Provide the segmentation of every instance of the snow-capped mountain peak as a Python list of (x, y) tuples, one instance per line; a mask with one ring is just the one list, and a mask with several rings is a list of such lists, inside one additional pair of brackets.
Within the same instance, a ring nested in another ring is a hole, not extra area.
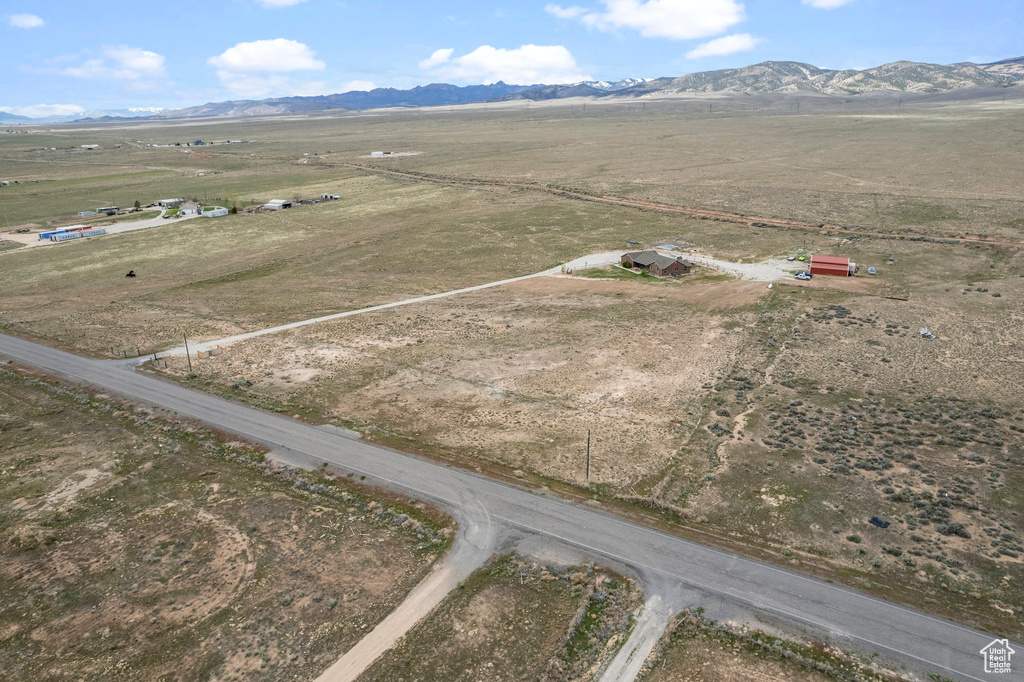
[(644, 83), (651, 79), (641, 78), (627, 78), (615, 82), (603, 81), (584, 81), (575, 85), (584, 85), (605, 91), (616, 91)]

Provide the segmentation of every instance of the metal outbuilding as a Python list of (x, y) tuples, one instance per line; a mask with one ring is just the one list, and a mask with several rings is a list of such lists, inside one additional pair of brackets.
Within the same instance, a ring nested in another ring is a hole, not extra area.
[(274, 199), (269, 202), (262, 207), (265, 209), (272, 210), (276, 210), (287, 209), (292, 207), (294, 202), (286, 200), (280, 199)]
[(852, 262), (846, 257), (840, 257), (816, 255), (812, 255), (810, 265), (810, 274), (815, 275), (852, 276), (856, 271), (856, 264)]

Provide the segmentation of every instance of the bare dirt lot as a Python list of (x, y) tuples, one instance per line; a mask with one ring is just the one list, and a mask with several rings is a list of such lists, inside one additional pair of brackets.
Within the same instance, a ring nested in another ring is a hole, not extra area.
[(6, 369), (0, 371), (0, 492), (4, 509), (0, 518), (0, 658), (4, 672), (13, 679), (213, 680), (309, 678), (325, 668), (379, 621), (426, 572), (446, 542), (437, 525), (421, 514), (402, 524), (401, 511), (328, 481), (272, 469), (261, 453), (238, 443), (223, 443), (202, 430), (177, 425), (82, 391)]
[(429, 680), (472, 681), (484, 679), (498, 681), (540, 680), (552, 682), (593, 680), (596, 672), (611, 658), (628, 635), (633, 612), (640, 606), (640, 594), (631, 581), (590, 566), (562, 568), (540, 566), (513, 556), (497, 558), (492, 564), (478, 571), (359, 678), (363, 681), (425, 682)]
[[(729, 367), (743, 336), (728, 329), (751, 317), (764, 284), (735, 281), (705, 283), (685, 281), (647, 283), (551, 276), (420, 305), (414, 308), (374, 313), (235, 344), (225, 354), (194, 364), (200, 379), (260, 400), (318, 409), (323, 418), (349, 420), (359, 431), (397, 433), (440, 452), (456, 453), (564, 480), (580, 482), (586, 429), (595, 432), (594, 481), (626, 491), (674, 458), (699, 416), (704, 384)], [(181, 375), (188, 371), (184, 358), (173, 358), (168, 367)]]

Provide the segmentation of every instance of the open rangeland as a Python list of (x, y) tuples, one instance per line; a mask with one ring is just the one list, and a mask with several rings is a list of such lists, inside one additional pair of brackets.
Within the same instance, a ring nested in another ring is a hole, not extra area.
[(425, 574), (446, 543), (447, 530), (416, 508), (395, 508), (328, 479), (286, 471), (264, 460), (264, 453), (237, 442), (225, 442), (203, 430), (4, 366), (0, 371), (0, 575), (0, 663), (10, 679), (308, 679), (322, 671), (378, 623)]
[[(607, 270), (549, 277), (248, 340), (188, 368), (183, 357), (152, 368), (194, 385), (274, 410), (355, 426), (369, 438), (551, 487), (655, 509), (662, 520), (739, 543), (751, 550), (965, 622), (1017, 634), (1024, 601), (1022, 367), (1021, 147), (1018, 104), (911, 107), (900, 111), (838, 102), (799, 116), (780, 110), (732, 109), (713, 116), (678, 101), (651, 105), (515, 108), (278, 120), (54, 129), (0, 139), (0, 169), (27, 182), (3, 189), (6, 225), (43, 225), (95, 206), (184, 195), (229, 206), (332, 192), (342, 199), (273, 213), (242, 214), (0, 255), (0, 324), (5, 330), (97, 355), (150, 353), (179, 345), (183, 332), (199, 341), (536, 272), (588, 253), (671, 244), (743, 263), (817, 253), (848, 255), (863, 267), (857, 278), (768, 286), (704, 272), (666, 283)], [(746, 214), (740, 221), (707, 220), (659, 209), (655, 201)], [(144, 146), (202, 137), (230, 137), (254, 141), (202, 150)], [(787, 229), (762, 225), (758, 216), (858, 228)], [(378, 147), (422, 153), (377, 162), (362, 157)], [(589, 194), (649, 201), (640, 208), (588, 200)], [(586, 430), (592, 433), (591, 489), (585, 489)], [(104, 148), (90, 153), (68, 149), (94, 140)]]
[(512, 682), (527, 680), (560, 682), (592, 680), (626, 640), (642, 595), (632, 581), (594, 567), (547, 567), (513, 556), (500, 557), (471, 576), (425, 619), (412, 628), (396, 646), (358, 678), (362, 681), (428, 682), (433, 680), (474, 681), (483, 679)]

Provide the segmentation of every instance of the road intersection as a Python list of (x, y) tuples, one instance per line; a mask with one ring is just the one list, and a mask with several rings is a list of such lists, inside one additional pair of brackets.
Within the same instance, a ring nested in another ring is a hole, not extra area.
[[(167, 382), (137, 371), (129, 363), (88, 359), (13, 337), (0, 334), (0, 355), (58, 376), (105, 390), (261, 443), (312, 464), (326, 462), (343, 470), (365, 475), (371, 483), (431, 501), (459, 517), (482, 513), (496, 533), (543, 538), (599, 560), (629, 568), (646, 584), (692, 590), (709, 601), (737, 605), (744, 610), (819, 636), (828, 635), (832, 643), (864, 652), (878, 652), (883, 658), (923, 671), (933, 671), (951, 679), (985, 680), (980, 652), (993, 636), (820, 580), (712, 548), (636, 524), (602, 511), (562, 500), (551, 495), (498, 482), (479, 475), (344, 436), (330, 430), (264, 412)], [(1020, 675), (1003, 676), (999, 679), (1024, 679)]]

